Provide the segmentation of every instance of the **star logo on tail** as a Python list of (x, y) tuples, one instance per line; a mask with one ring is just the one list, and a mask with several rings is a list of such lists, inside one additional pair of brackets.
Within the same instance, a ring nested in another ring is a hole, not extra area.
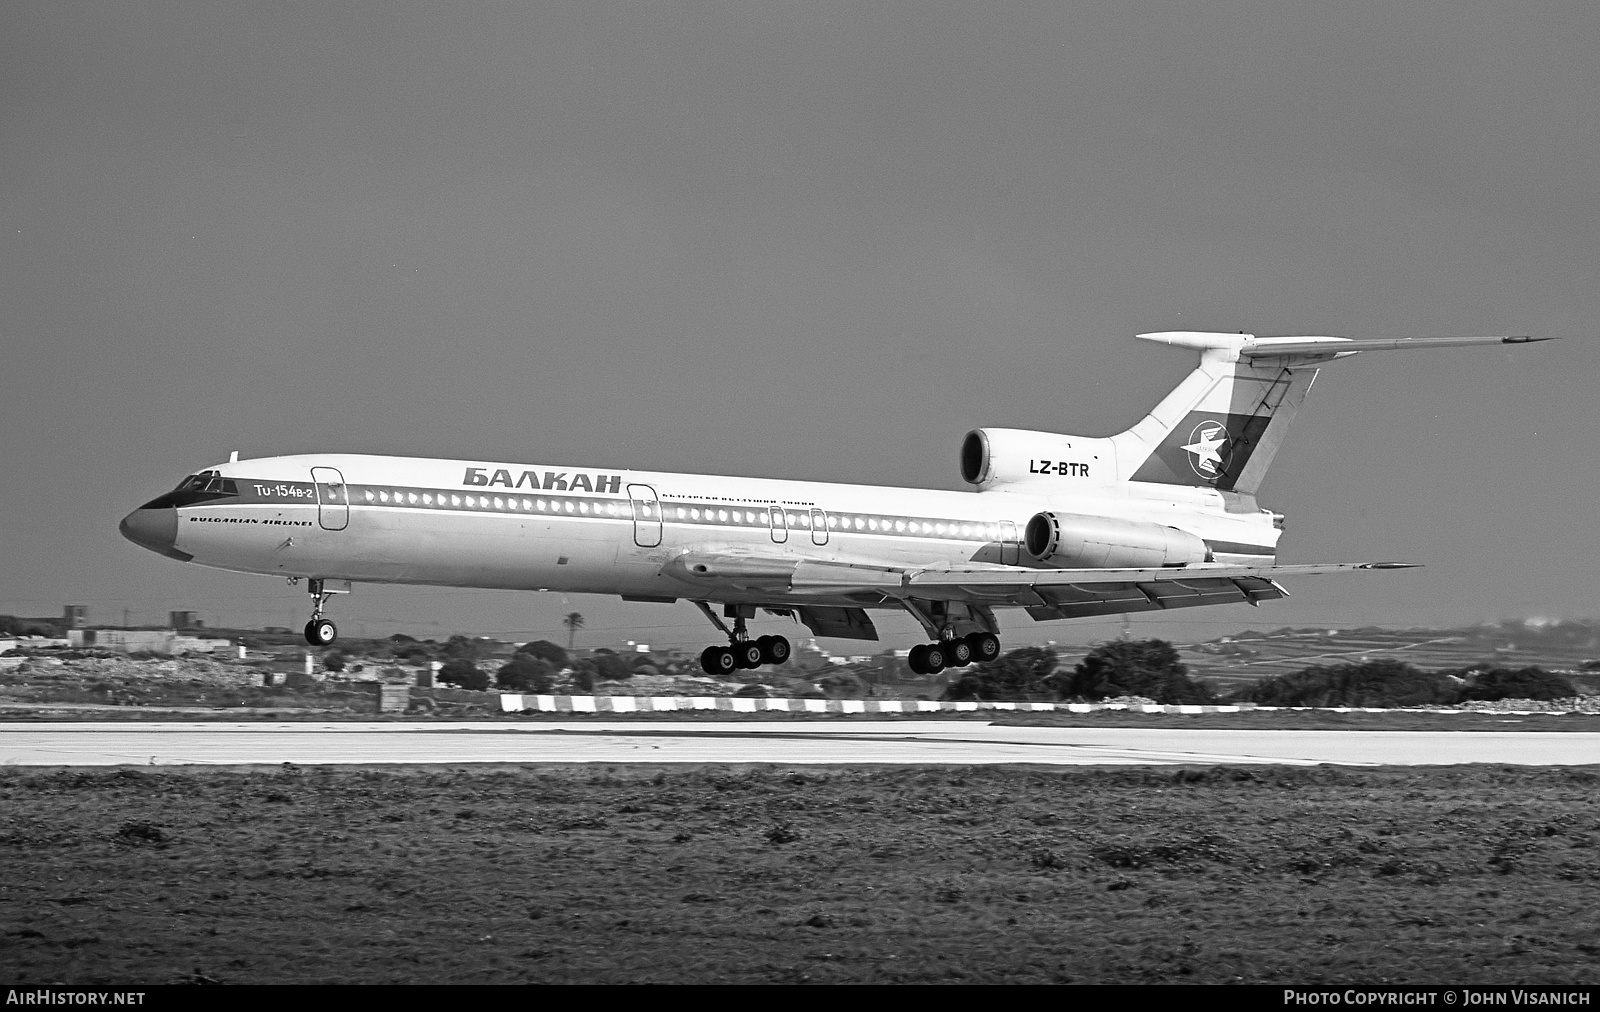
[(1227, 429), (1215, 420), (1199, 423), (1191, 433), (1190, 442), (1180, 448), (1191, 454), (1189, 464), (1196, 474), (1208, 481), (1215, 481), (1225, 473), (1232, 450), (1230, 437)]

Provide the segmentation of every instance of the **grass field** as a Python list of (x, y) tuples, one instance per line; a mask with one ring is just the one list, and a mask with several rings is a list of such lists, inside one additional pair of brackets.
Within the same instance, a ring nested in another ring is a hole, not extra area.
[(1591, 982), (1600, 977), (1600, 776), (1586, 770), (1482, 767), (1430, 769), (1173, 769), (552, 767), (0, 771), (0, 975), (6, 984), (219, 980), (225, 982), (895, 982)]

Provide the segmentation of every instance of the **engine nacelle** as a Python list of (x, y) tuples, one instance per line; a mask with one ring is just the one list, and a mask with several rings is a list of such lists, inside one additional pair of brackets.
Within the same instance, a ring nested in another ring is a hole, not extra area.
[(1022, 482), (1039, 481), (1045, 478), (1072, 478), (1088, 484), (1104, 484), (1115, 480), (1115, 464), (1109, 440), (1029, 430), (994, 428), (981, 428), (970, 431), (964, 438), (960, 450), (960, 468), (963, 479), (969, 483), (985, 488)]
[(1025, 547), (1035, 559), (1065, 568), (1148, 568), (1209, 561), (1210, 553), (1204, 541), (1195, 535), (1161, 524), (1082, 515), (1041, 512), (1030, 519), (1025, 530)]

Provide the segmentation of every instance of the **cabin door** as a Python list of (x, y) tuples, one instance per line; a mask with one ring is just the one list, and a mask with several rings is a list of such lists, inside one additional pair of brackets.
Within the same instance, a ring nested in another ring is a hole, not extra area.
[(652, 486), (641, 484), (629, 484), (627, 490), (632, 507), (634, 543), (641, 547), (657, 547), (662, 543), (663, 533), (662, 514), (656, 490)]
[(319, 466), (310, 469), (317, 497), (319, 525), (324, 529), (334, 531), (343, 530), (348, 526), (349, 514), (349, 497), (342, 473), (336, 468)]
[(810, 509), (810, 521), (811, 539), (814, 545), (827, 545), (829, 533), (826, 513), (822, 509)]

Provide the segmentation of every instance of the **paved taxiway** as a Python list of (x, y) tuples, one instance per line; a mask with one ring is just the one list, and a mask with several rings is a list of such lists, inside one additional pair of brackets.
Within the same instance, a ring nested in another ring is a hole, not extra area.
[(0, 765), (55, 766), (148, 765), (543, 763), (1028, 764), (1087, 765), (1258, 764), (1431, 765), (1486, 763), (1525, 765), (1600, 764), (1600, 734), (1583, 732), (1281, 731), (1266, 730), (1006, 727), (968, 721), (854, 722), (844, 723), (633, 722), (581, 723), (0, 723)]

